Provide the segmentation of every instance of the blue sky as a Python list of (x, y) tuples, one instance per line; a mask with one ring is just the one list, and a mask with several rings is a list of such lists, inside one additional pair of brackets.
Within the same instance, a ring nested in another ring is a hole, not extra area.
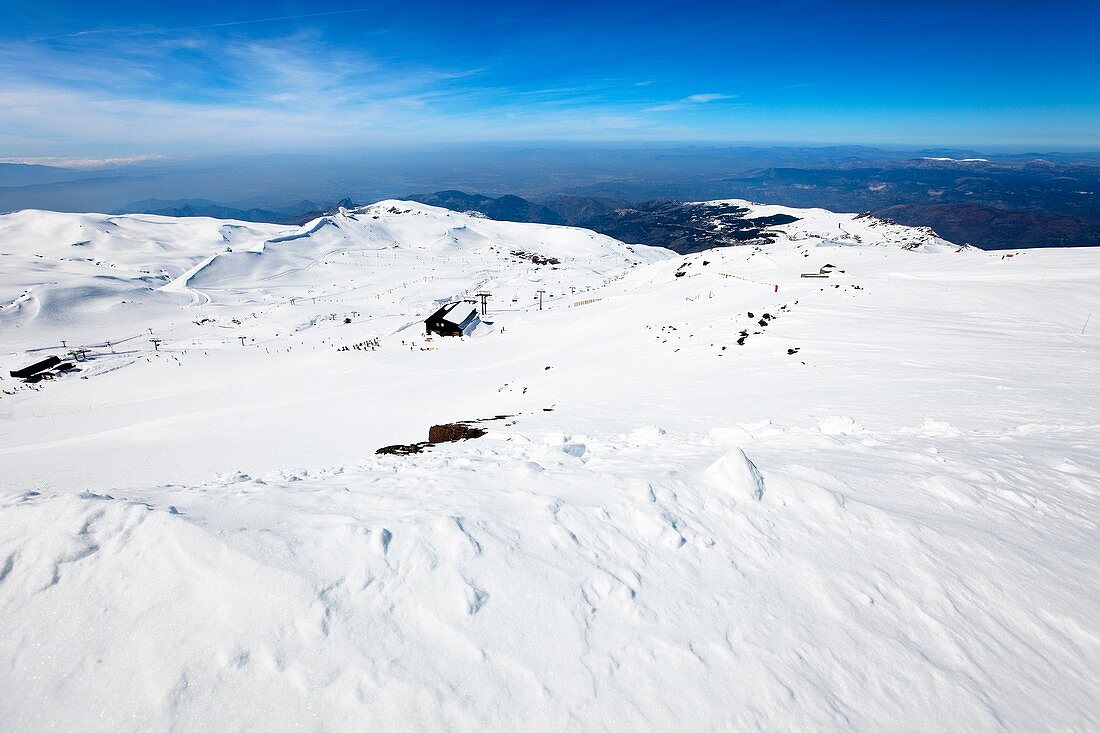
[(552, 140), (837, 143), (1100, 149), (1100, 1), (1052, 0), (1045, 2), (897, 2), (796, 0), (708, 2), (354, 2), (76, 2), (0, 0), (0, 157), (128, 157), (429, 144), (442, 142)]

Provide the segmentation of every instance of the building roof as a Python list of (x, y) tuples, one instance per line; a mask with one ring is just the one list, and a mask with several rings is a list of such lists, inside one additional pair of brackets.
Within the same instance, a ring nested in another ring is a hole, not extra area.
[(471, 317), (477, 315), (477, 308), (474, 304), (467, 302), (458, 302), (453, 305), (447, 313), (443, 315), (443, 320), (456, 325), (461, 326), (469, 321)]

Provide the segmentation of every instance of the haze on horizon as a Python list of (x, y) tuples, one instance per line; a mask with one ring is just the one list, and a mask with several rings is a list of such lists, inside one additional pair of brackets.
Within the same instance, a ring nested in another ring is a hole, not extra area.
[(50, 0), (35, 4), (4, 3), (0, 12), (0, 159), (81, 164), (169, 157), (520, 141), (824, 143), (1100, 150), (1100, 60), (1093, 46), (1100, 33), (1100, 6), (1092, 2), (1065, 0), (1047, 3), (851, 2), (839, 7), (803, 0), (680, 4), (650, 0), (635, 3), (439, 2), (195, 2), (184, 8), (124, 1), (89, 4)]

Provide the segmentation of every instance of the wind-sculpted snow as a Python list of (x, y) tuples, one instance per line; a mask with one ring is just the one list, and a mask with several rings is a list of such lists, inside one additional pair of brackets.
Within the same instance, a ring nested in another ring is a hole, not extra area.
[[(1075, 592), (1094, 583), (1094, 501), (1074, 489), (1100, 479), (1093, 468), (1041, 465), (1058, 453), (1052, 445), (1041, 460), (997, 472), (1017, 486), (1049, 484), (1050, 493), (996, 486), (994, 474), (973, 470), (972, 451), (1007, 465), (1032, 442), (1007, 434), (991, 456), (988, 439), (922, 440), (886, 436), (872, 456), (861, 440), (793, 433), (754, 448), (770, 484), (762, 500), (711, 488), (698, 468), (724, 450), (671, 431), (655, 441), (585, 435), (537, 442), (510, 431), (419, 457), (381, 458), (335, 469), (231, 475), (190, 486), (169, 485), (111, 496), (17, 496), (4, 506), (6, 648), (11, 650), (4, 718), (19, 728), (34, 728), (42, 711), (19, 708), (16, 700), (51, 700), (51, 719), (63, 725), (101, 719), (114, 729), (134, 714), (141, 723), (218, 727), (233, 719), (275, 728), (302, 717), (325, 729), (390, 725), (438, 728), (577, 726), (599, 719), (623, 728), (657, 729), (690, 719), (690, 728), (876, 728), (885, 720), (943, 729), (1070, 727), (1096, 718), (1089, 691), (1095, 672), (1090, 599)], [(1096, 428), (1076, 439), (1097, 440)], [(583, 441), (582, 456), (566, 449)]]
[(749, 496), (758, 501), (764, 498), (765, 482), (758, 468), (745, 454), (742, 449), (736, 449), (724, 455), (712, 464), (707, 470), (707, 476), (714, 487), (743, 497)]
[[(566, 730), (1094, 730), (1100, 723), (1100, 604), (1096, 517), (1100, 515), (1100, 329), (1100, 263), (1090, 249), (986, 254), (885, 224), (807, 212), (772, 246), (727, 248), (680, 257), (573, 229), (488, 221), (403, 202), (386, 202), (300, 227), (257, 227), (230, 244), (217, 240), (221, 225), (195, 220), (194, 241), (171, 244), (172, 279), (147, 280), (122, 240), (103, 237), (119, 279), (87, 262), (71, 269), (31, 236), (33, 216), (19, 214), (20, 269), (0, 276), (31, 293), (1, 310), (0, 449), (0, 721), (13, 730), (283, 729)], [(426, 340), (421, 322), (439, 299), (490, 291), (488, 327), (472, 338)], [(78, 371), (29, 386), (7, 378), (8, 370), (60, 351), (56, 339), (91, 346)], [(484, 437), (380, 456), (378, 447), (426, 441), (430, 425), (480, 419)]]

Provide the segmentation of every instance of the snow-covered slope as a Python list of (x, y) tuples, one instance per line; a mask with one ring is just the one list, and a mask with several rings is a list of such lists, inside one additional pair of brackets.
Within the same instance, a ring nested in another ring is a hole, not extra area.
[[(802, 212), (782, 242), (678, 256), (574, 229), (496, 222), (404, 202), (385, 202), (295, 228), (225, 222), (24, 212), (0, 218), (0, 618), (0, 720), (10, 729), (446, 729), (1091, 730), (1100, 725), (1100, 596), (1097, 518), (1100, 502), (1100, 251), (1049, 250), (994, 254), (954, 247), (925, 232), (830, 212)], [(488, 291), (491, 328), (464, 339), (425, 339), (421, 322), (441, 299)], [(484, 437), (404, 456), (375, 454), (380, 446), (424, 440), (432, 423), (493, 417)], [(32, 386), (6, 378), (8, 370), (76, 346), (92, 349), (80, 371)]]
[[(205, 336), (211, 329), (189, 329), (198, 312), (181, 308), (181, 304), (210, 302), (213, 306), (290, 305), (304, 298), (336, 308), (351, 304), (376, 315), (382, 311), (408, 318), (439, 300), (494, 286), (496, 299), (516, 299), (521, 284), (538, 285), (551, 297), (560, 297), (567, 287), (580, 290), (604, 282), (604, 273), (619, 272), (623, 267), (671, 256), (662, 250), (626, 245), (586, 230), (483, 220), (420, 204), (386, 201), (360, 210), (324, 217), (301, 227), (250, 224), (202, 218), (175, 218), (143, 215), (109, 216), (27, 211), (0, 217), (0, 252), (6, 269), (0, 281), (0, 325), (15, 336), (6, 345), (33, 349), (65, 341), (69, 344), (122, 343), (142, 330), (179, 339), (191, 334)], [(530, 255), (558, 259), (569, 271), (531, 263)], [(198, 314), (216, 323), (220, 309)]]
[[(26, 210), (0, 217), (0, 326), (5, 332), (4, 344), (10, 348), (23, 343), (16, 334), (30, 326), (29, 347), (51, 337), (50, 330), (78, 329), (79, 334), (97, 333), (97, 324), (109, 330), (123, 323), (128, 327), (152, 317), (145, 306), (165, 305), (169, 314), (176, 314), (186, 299), (157, 297), (153, 292), (211, 253), (231, 247), (250, 244), (279, 231), (280, 227), (202, 218), (182, 219), (144, 215), (111, 216)], [(104, 321), (105, 310), (116, 312)]]
[[(804, 241), (817, 240), (825, 244), (899, 247), (927, 252), (956, 251), (960, 246), (940, 238), (931, 228), (904, 226), (891, 221), (877, 218), (869, 214), (838, 213), (823, 209), (803, 209), (774, 205), (766, 205), (739, 199), (726, 199), (692, 204), (721, 210), (732, 205), (748, 211), (742, 218), (759, 220), (778, 215), (793, 217), (796, 221), (785, 224), (774, 224), (767, 227), (767, 231), (780, 233), (787, 241)], [(721, 230), (721, 219), (715, 219), (714, 226), (717, 232)]]

